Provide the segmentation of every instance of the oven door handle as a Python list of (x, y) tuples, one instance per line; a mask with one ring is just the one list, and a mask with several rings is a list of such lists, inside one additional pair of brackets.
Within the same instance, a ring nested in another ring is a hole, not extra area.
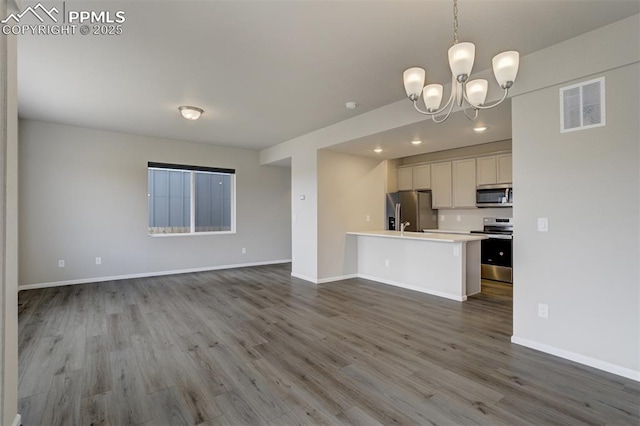
[(512, 240), (513, 238), (513, 236), (512, 235), (504, 234), (482, 234), (480, 235), (484, 235), (491, 239), (495, 239)]

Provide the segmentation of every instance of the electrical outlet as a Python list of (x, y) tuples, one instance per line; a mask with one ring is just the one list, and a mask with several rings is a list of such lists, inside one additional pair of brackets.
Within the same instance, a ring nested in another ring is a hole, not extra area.
[(243, 247), (242, 250), (242, 254), (246, 254), (247, 250), (247, 249)]
[(65, 260), (58, 260), (58, 267), (60, 268), (64, 268), (65, 266)]
[(539, 232), (548, 232), (548, 218), (538, 218), (537, 221), (537, 227)]
[(453, 252), (454, 256), (459, 256), (460, 254), (460, 248), (458, 247), (453, 247)]
[(390, 262), (389, 259), (385, 259), (385, 267), (389, 267), (390, 266)]
[(102, 261), (101, 257), (96, 257), (95, 260), (95, 264), (97, 265), (101, 265)]
[(444, 222), (445, 221), (445, 217), (444, 215), (440, 215), (440, 222)]
[(456, 221), (459, 222), (461, 222), (461, 215), (457, 215), (456, 217)]
[(549, 317), (549, 307), (547, 304), (539, 303), (538, 306), (538, 316), (541, 318), (548, 319)]
[(365, 220), (367, 221), (365, 222), (370, 222), (371, 220), (371, 216), (368, 214), (367, 213)]

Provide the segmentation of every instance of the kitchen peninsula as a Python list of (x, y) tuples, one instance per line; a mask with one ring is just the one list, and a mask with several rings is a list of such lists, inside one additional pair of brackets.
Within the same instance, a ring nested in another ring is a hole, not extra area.
[(362, 232), (347, 232), (348, 238), (357, 239), (357, 273), (359, 277), (459, 301), (465, 301), (469, 295), (479, 293), (481, 289), (480, 264), (480, 241), (487, 238), (482, 235), (465, 235), (411, 232), (385, 231), (366, 231)]

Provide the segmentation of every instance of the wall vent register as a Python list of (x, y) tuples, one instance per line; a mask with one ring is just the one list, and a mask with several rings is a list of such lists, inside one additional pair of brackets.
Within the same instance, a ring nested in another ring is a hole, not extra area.
[(605, 80), (604, 77), (587, 81), (577, 84), (560, 88), (560, 113), (561, 133), (598, 127), (606, 125), (605, 104)]

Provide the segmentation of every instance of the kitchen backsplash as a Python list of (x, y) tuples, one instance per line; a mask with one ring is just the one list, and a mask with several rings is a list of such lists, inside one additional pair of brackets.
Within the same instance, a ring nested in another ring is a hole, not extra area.
[(476, 230), (483, 230), (483, 217), (513, 217), (512, 208), (483, 208), (479, 209), (442, 209), (438, 211), (438, 228), (444, 230), (461, 230), (465, 231)]

